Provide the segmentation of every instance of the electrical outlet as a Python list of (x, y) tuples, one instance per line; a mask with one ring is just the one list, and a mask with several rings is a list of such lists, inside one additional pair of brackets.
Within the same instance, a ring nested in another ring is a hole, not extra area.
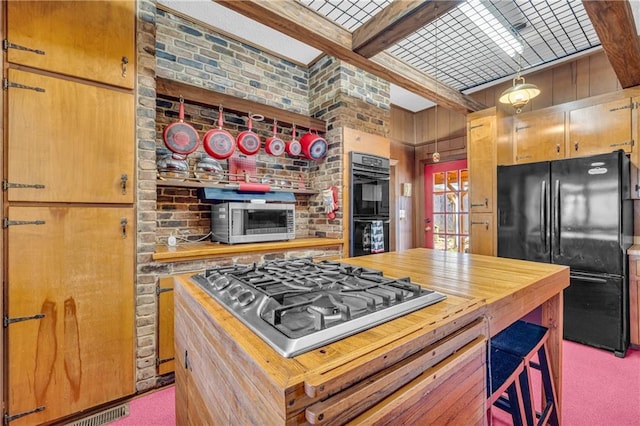
[(402, 209), (400, 209), (399, 212), (399, 218), (401, 219), (405, 219), (406, 217), (406, 210)]

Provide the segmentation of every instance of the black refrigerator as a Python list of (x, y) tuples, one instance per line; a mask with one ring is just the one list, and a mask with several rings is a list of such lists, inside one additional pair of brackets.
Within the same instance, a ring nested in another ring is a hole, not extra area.
[(564, 290), (564, 338), (569, 340), (612, 351), (619, 357), (624, 357), (629, 341), (627, 249), (633, 241), (633, 206), (630, 197), (630, 163), (623, 151), (594, 156), (498, 167), (497, 177), (498, 197), (498, 256), (565, 265), (570, 266), (570, 286)]

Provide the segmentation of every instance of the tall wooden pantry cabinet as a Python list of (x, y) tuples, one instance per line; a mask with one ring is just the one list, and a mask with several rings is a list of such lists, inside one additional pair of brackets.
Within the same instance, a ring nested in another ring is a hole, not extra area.
[(5, 424), (28, 425), (54, 421), (134, 393), (134, 308), (135, 216), (134, 212), (135, 118), (134, 86), (135, 78), (135, 1), (10, 1), (5, 3), (4, 104), (5, 109), (3, 190), (4, 284), (4, 354)]

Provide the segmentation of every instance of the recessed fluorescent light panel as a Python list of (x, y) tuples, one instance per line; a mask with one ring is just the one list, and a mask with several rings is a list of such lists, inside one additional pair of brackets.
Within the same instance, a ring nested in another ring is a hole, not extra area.
[(523, 46), (514, 36), (511, 31), (504, 27), (492, 13), (478, 0), (469, 0), (458, 7), (464, 14), (469, 19), (476, 25), (495, 43), (508, 55), (511, 57), (521, 54), (523, 50)]

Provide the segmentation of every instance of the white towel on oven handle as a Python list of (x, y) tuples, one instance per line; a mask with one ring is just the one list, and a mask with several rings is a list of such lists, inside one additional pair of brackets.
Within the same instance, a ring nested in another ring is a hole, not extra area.
[(382, 220), (375, 220), (371, 222), (371, 253), (377, 253), (384, 252), (385, 248), (384, 245), (384, 229)]

